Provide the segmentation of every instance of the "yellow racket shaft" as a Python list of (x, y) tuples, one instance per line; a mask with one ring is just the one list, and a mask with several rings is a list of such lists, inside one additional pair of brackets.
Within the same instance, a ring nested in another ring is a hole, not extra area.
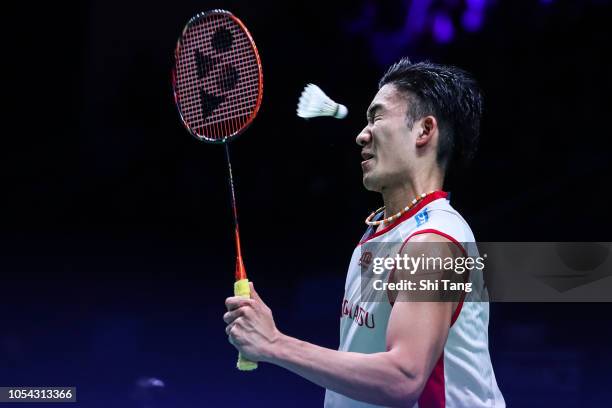
[[(234, 282), (234, 295), (246, 298), (250, 298), (250, 289), (248, 279), (242, 279)], [(249, 371), (257, 369), (258, 364), (245, 358), (239, 353), (238, 358), (237, 364), (237, 368), (242, 371)]]

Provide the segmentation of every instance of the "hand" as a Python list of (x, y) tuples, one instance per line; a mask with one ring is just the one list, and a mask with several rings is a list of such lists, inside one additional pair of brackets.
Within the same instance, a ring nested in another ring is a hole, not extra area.
[(255, 290), (253, 283), (249, 283), (250, 287), (251, 295), (250, 299), (239, 297), (231, 297), (227, 298), (225, 304), (228, 310), (224, 315), (223, 319), (227, 324), (226, 333), (231, 344), (235, 346), (240, 352), (242, 356), (252, 361), (266, 361), (271, 359), (274, 345), (279, 339), (281, 334), (277, 329), (272, 314), (271, 310), (261, 299)]

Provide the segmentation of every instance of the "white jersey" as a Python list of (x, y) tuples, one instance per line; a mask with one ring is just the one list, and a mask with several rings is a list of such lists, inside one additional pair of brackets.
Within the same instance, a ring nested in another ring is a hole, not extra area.
[[(365, 251), (363, 244), (379, 242), (404, 243), (412, 236), (423, 233), (433, 233), (441, 235), (458, 244), (475, 242), (473, 234), (467, 223), (448, 201), (448, 193), (436, 192), (429, 195), (407, 212), (395, 223), (375, 233), (371, 227), (353, 253), (347, 276), (341, 312), (339, 350), (364, 353), (386, 352), (386, 332), (392, 306), (388, 301), (376, 302), (362, 302), (361, 274), (363, 263), (370, 263), (373, 255)], [(496, 381), (491, 362), (488, 347), (489, 303), (470, 300), (475, 299), (486, 299), (486, 291), (481, 274), (469, 273), (469, 279), (473, 288), (459, 304), (453, 315), (447, 340), (442, 354), (436, 364), (415, 407), (427, 408), (455, 407), (460, 408), (505, 407), (505, 403)], [(330, 390), (325, 391), (325, 408), (371, 408), (375, 405), (354, 400)], [(479, 256), (475, 245), (461, 246), (466, 256)]]

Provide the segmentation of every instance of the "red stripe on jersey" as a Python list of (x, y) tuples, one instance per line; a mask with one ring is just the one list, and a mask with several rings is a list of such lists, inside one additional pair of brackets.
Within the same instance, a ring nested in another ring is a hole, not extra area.
[(430, 376), (419, 398), (418, 403), (419, 408), (445, 408), (445, 390), (444, 367), (444, 351), (442, 354), (434, 367)]

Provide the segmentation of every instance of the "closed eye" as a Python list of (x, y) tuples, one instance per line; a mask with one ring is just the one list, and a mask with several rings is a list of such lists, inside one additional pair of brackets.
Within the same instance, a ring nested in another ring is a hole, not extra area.
[(384, 110), (382, 105), (378, 103), (375, 104), (370, 106), (367, 111), (367, 117), (368, 123), (372, 123), (376, 121), (381, 115), (383, 110)]

